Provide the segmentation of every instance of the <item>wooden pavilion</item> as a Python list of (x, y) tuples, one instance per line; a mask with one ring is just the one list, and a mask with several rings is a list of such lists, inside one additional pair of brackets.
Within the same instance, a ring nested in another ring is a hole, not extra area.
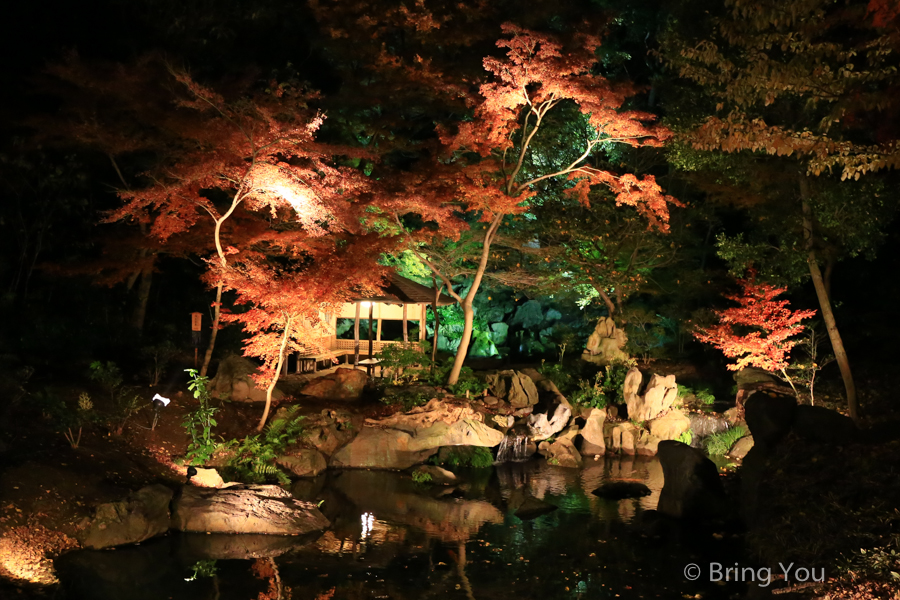
[[(366, 364), (375, 362), (374, 356), (387, 345), (408, 343), (408, 322), (419, 322), (418, 335), (419, 342), (425, 340), (426, 307), (452, 305), (457, 301), (446, 294), (437, 295), (437, 290), (393, 273), (387, 285), (382, 288), (382, 293), (374, 296), (361, 296), (343, 304), (337, 312), (325, 314), (325, 319), (330, 335), (315, 340), (312, 345), (317, 351), (297, 354), (297, 372), (315, 371), (320, 361), (333, 362), (343, 355), (355, 365), (360, 363), (361, 341), (359, 335), (360, 318), (369, 318), (368, 336), (362, 348), (367, 356)], [(403, 341), (382, 340), (382, 321), (402, 321)], [(337, 334), (337, 319), (354, 318), (354, 339), (338, 339)], [(371, 323), (376, 323), (377, 327), (373, 328)], [(283, 369), (287, 370), (287, 360)]]

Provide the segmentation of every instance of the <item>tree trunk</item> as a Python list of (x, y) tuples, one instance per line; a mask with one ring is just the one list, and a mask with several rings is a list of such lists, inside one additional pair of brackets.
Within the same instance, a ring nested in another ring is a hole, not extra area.
[(465, 359), (467, 354), (472, 332), (474, 318), (473, 301), (482, 281), (490, 253), (490, 248), (495, 235), (502, 221), (503, 215), (497, 215), (491, 222), (485, 234), (481, 256), (475, 272), (473, 283), (465, 298), (460, 304), (464, 313), (464, 331), (455, 358), (453, 366), (448, 378), (448, 385), (453, 385), (457, 383)]
[(824, 285), (827, 296), (830, 300), (831, 296), (832, 282), (832, 276), (835, 262), (833, 258), (827, 258), (826, 263), (825, 270), (823, 275)]
[(223, 287), (223, 282), (218, 282), (216, 289), (216, 299), (214, 305), (214, 312), (209, 343), (204, 356), (204, 360), (200, 370), (200, 377), (206, 376), (215, 344), (219, 327), (220, 317), (220, 311)]
[(269, 414), (273, 392), (280, 377), (281, 372), (285, 359), (285, 355), (288, 341), (290, 338), (293, 318), (286, 315), (284, 331), (281, 343), (279, 357), (272, 376), (272, 379), (267, 389), (265, 406), (263, 414), (256, 430), (259, 432), (263, 430)]
[(131, 324), (133, 328), (137, 333), (138, 337), (142, 336), (152, 283), (154, 266), (152, 261), (148, 266), (144, 267), (141, 272), (141, 276), (140, 285), (138, 289), (138, 302), (133, 314)]
[(612, 301), (606, 292), (601, 287), (595, 286), (595, 290), (596, 290), (608, 309), (609, 316), (611, 319), (616, 312), (616, 308)]
[(858, 404), (855, 385), (853, 379), (848, 357), (843, 345), (836, 323), (822, 274), (818, 265), (815, 251), (813, 225), (810, 206), (808, 202), (809, 196), (809, 187), (805, 175), (801, 175), (800, 182), (804, 236), (808, 256), (807, 261), (830, 341), (844, 382), (850, 416), (855, 421), (859, 421)]

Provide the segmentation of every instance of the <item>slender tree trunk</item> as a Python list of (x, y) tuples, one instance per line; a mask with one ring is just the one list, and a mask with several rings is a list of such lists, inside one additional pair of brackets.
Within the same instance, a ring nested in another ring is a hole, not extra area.
[(272, 379), (267, 389), (265, 406), (263, 414), (257, 427), (257, 431), (262, 431), (266, 423), (270, 410), (272, 395), (280, 376), (285, 359), (287, 345), (290, 338), (293, 321), (293, 317), (289, 315), (285, 315), (285, 325), (279, 353), (279, 357), (272, 376)]
[(141, 276), (140, 285), (138, 289), (138, 295), (137, 304), (133, 313), (132, 320), (132, 327), (137, 333), (138, 337), (142, 336), (143, 332), (147, 308), (151, 291), (154, 266), (152, 262), (141, 270)]
[(608, 295), (602, 287), (596, 286), (595, 287), (596, 290), (608, 309), (609, 316), (611, 319), (616, 312), (616, 308), (612, 301)]
[(819, 302), (823, 318), (845, 386), (850, 417), (855, 421), (859, 420), (857, 395), (847, 354), (837, 327), (831, 304), (817, 260), (814, 243), (814, 235), (811, 211), (808, 201), (810, 196), (808, 182), (804, 174), (800, 176), (800, 188), (802, 207), (804, 238), (808, 255), (807, 262)]
[(216, 299), (214, 305), (214, 310), (209, 343), (205, 353), (203, 362), (200, 371), (200, 377), (206, 376), (213, 352), (219, 328), (221, 302), (224, 283), (220, 281), (217, 285), (216, 290)]
[(359, 362), (360, 348), (360, 338), (359, 334), (360, 318), (360, 311), (361, 303), (357, 300), (355, 308), (354, 337), (354, 367), (358, 366)]
[(490, 248), (495, 235), (502, 221), (503, 215), (497, 215), (491, 222), (485, 234), (481, 256), (474, 277), (473, 283), (465, 298), (460, 304), (464, 313), (464, 329), (451, 371), (448, 378), (448, 385), (453, 385), (457, 383), (470, 344), (474, 318), (473, 301), (482, 281), (490, 253)]

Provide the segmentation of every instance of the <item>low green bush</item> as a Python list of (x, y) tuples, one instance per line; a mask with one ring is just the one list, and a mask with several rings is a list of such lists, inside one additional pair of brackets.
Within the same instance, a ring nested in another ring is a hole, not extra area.
[(449, 451), (442, 460), (436, 455), (433, 457), (431, 462), (452, 468), (459, 467), (485, 468), (493, 465), (493, 455), (489, 449), (482, 447), (475, 447), (465, 446), (458, 449), (454, 448)]

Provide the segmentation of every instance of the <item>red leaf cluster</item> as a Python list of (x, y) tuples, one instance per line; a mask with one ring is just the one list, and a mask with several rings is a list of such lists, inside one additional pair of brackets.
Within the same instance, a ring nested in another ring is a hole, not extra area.
[(785, 292), (787, 288), (778, 288), (766, 283), (756, 283), (754, 272), (746, 278), (738, 281), (743, 291), (741, 295), (725, 296), (730, 300), (737, 302), (740, 306), (715, 312), (719, 321), (717, 325), (694, 332), (694, 336), (702, 342), (711, 344), (723, 352), (727, 358), (738, 359), (733, 363), (728, 365), (728, 369), (736, 371), (748, 366), (757, 367), (772, 372), (782, 370), (788, 366), (787, 358), (791, 350), (799, 341), (790, 339), (803, 332), (804, 327), (800, 322), (815, 315), (816, 310), (803, 310), (791, 311), (788, 300), (776, 300), (777, 296)]

